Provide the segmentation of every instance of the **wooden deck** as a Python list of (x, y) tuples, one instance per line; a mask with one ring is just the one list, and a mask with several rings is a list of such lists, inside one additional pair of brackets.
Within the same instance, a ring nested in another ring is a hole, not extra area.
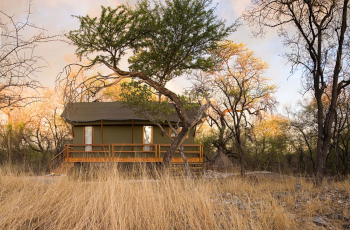
[[(163, 157), (170, 145), (171, 144), (89, 144), (70, 144), (65, 146), (65, 150), (60, 153), (50, 160), (50, 169), (51, 173), (65, 162), (71, 162), (69, 163), (80, 162), (118, 162), (122, 163), (127, 162), (162, 162)], [(203, 163), (203, 145), (187, 144), (184, 145), (184, 152), (189, 163)], [(173, 159), (172, 158), (172, 163), (183, 163), (184, 161), (177, 150)]]

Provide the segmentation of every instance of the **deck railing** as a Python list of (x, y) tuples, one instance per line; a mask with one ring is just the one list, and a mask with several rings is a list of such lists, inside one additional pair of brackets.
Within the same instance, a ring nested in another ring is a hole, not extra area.
[(66, 150), (64, 150), (62, 151), (55, 156), (50, 160), (50, 173), (54, 173), (52, 172), (57, 168), (62, 165), (65, 160), (65, 156)]
[(111, 157), (111, 148), (110, 150), (111, 145), (107, 144), (68, 144), (70, 145), (66, 145), (66, 161), (69, 162), (99, 162), (108, 161), (107, 159)]
[(157, 162), (158, 158), (157, 144), (112, 144), (112, 153), (113, 161), (116, 162)]
[[(170, 144), (70, 144), (65, 146), (65, 151), (63, 151), (51, 159), (50, 166), (51, 173), (56, 168), (62, 165), (63, 162), (161, 162), (164, 155), (170, 146)], [(203, 145), (188, 144), (184, 144), (184, 153), (186, 156), (189, 163), (203, 163)], [(172, 163), (182, 163), (183, 160), (178, 150), (176, 151)]]

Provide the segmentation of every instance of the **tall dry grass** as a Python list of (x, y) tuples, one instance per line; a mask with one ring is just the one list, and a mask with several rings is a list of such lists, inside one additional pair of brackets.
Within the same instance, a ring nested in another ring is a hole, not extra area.
[[(107, 170), (94, 170), (99, 172), (91, 174), (81, 174), (64, 177), (31, 177), (24, 175), (12, 176), (0, 171), (0, 229), (172, 229), (314, 229), (315, 225), (310, 218), (328, 213), (330, 208), (330, 201), (323, 201), (320, 197), (320, 189), (314, 187), (311, 183), (295, 178), (242, 178), (211, 179), (203, 178), (190, 179), (158, 175), (157, 172), (141, 171), (135, 171), (131, 173), (123, 173), (114, 167)], [(328, 184), (346, 192), (350, 191), (349, 183)], [(334, 230), (342, 224), (335, 221), (332, 225)], [(295, 187), (296, 183), (302, 184), (299, 188)], [(300, 199), (302, 206), (296, 207)], [(344, 215), (349, 215), (344, 208)]]

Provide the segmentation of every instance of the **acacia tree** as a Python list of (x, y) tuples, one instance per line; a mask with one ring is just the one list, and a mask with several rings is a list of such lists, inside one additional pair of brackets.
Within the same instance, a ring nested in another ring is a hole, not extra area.
[(237, 44), (230, 41), (218, 42), (219, 47), (214, 53), (219, 62), (214, 71), (209, 74), (204, 83), (209, 87), (212, 92), (211, 95), (216, 95), (214, 100), (209, 104), (213, 113), (211, 117), (219, 131), (219, 137), (216, 143), (218, 150), (217, 156), (221, 151), (232, 152), (232, 150), (228, 150), (226, 139), (233, 139), (234, 146), (237, 151), (241, 167), (241, 175), (244, 176), (245, 172), (245, 156), (244, 131), (251, 126), (251, 116), (258, 116), (261, 111), (266, 111), (273, 108), (276, 102), (273, 95), (276, 90), (276, 85), (268, 85), (268, 79), (263, 76), (268, 67), (267, 63), (261, 61), (261, 59), (256, 57), (253, 52), (246, 48), (244, 44)]
[[(244, 17), (252, 26), (256, 26), (256, 34), (262, 34), (265, 27), (275, 28), (279, 28), (279, 34), (283, 39), (283, 43), (291, 47), (291, 51), (285, 55), (293, 65), (293, 70), (299, 68), (303, 69), (303, 73), (306, 80), (306, 88), (313, 91), (317, 106), (317, 123), (318, 127), (317, 146), (317, 157), (316, 172), (315, 176), (317, 185), (321, 185), (324, 175), (326, 161), (332, 138), (332, 128), (335, 120), (337, 103), (339, 95), (343, 89), (349, 85), (350, 81), (347, 72), (347, 68), (343, 68), (347, 63), (346, 58), (349, 54), (349, 32), (347, 22), (348, 16), (349, 0), (255, 0), (252, 8), (245, 12)], [(286, 28), (290, 26), (293, 27), (295, 32), (293, 35), (289, 35)], [(328, 107), (321, 99), (326, 95), (329, 99), (330, 103)]]
[[(100, 63), (111, 71), (108, 75), (97, 74), (89, 79), (90, 92), (96, 93), (104, 88), (115, 84), (125, 78), (132, 78), (145, 83), (157, 91), (160, 97), (164, 96), (170, 99), (182, 123), (182, 129), (169, 148), (163, 159), (164, 166), (168, 166), (176, 150), (183, 143), (190, 128), (198, 122), (208, 105), (202, 105), (197, 114), (191, 121), (178, 95), (167, 88), (165, 83), (194, 69), (206, 70), (216, 64), (215, 60), (209, 55), (211, 50), (216, 49), (218, 41), (222, 40), (233, 31), (233, 26), (225, 27), (224, 22), (216, 17), (214, 13), (215, 9), (211, 7), (211, 0), (168, 0), (164, 3), (154, 2), (154, 8), (150, 7), (148, 1), (138, 2), (134, 10), (125, 5), (119, 5), (114, 9), (102, 7), (101, 17), (97, 18), (79, 16), (80, 28), (70, 32), (67, 36), (77, 48), (76, 53), (79, 57), (87, 56), (91, 58), (91, 64), (87, 66), (81, 66), (81, 68), (89, 68)], [(127, 50), (133, 51), (134, 55), (129, 59), (130, 65), (130, 71), (123, 70), (119, 63)], [(95, 81), (101, 83), (98, 87), (94, 86)], [(72, 65), (65, 67), (69, 74), (69, 69)], [(63, 78), (59, 77), (58, 82)]]

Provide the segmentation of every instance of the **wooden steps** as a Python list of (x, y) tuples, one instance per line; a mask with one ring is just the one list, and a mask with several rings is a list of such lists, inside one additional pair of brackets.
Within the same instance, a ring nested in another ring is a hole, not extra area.
[(53, 174), (68, 174), (69, 171), (73, 168), (74, 164), (73, 162), (62, 162), (62, 164), (58, 167), (55, 169), (54, 168)]

